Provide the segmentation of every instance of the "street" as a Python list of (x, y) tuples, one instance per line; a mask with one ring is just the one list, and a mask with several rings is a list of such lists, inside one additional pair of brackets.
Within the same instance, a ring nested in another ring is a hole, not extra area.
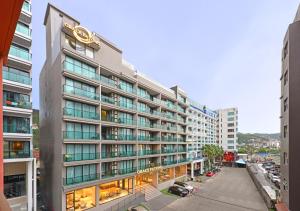
[(192, 183), (195, 187), (199, 187), (195, 193), (191, 196), (175, 200), (163, 208), (159, 210), (163, 211), (192, 211), (196, 210), (211, 211), (240, 211), (249, 210), (266, 211), (268, 210), (264, 202), (247, 172), (245, 168), (230, 168), (224, 167), (221, 172), (217, 175), (207, 180), (203, 183)]

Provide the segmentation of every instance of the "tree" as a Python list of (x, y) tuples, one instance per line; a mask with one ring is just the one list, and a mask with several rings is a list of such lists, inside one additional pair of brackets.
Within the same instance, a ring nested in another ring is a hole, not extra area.
[(202, 151), (203, 149), (203, 154), (208, 158), (209, 168), (210, 169), (211, 169), (212, 165), (214, 162), (215, 158), (218, 158), (223, 157), (224, 152), (222, 147), (221, 147), (214, 145), (204, 145)]

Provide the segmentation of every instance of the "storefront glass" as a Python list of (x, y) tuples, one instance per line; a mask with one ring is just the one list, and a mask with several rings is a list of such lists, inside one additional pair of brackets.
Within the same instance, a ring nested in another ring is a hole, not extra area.
[(83, 188), (85, 189), (80, 189), (70, 192), (66, 194), (66, 205), (67, 211), (78, 211), (85, 210), (90, 208), (95, 207), (95, 201), (96, 187), (94, 186), (95, 187)]
[(176, 166), (175, 169), (175, 177), (178, 177), (186, 175), (186, 165), (181, 165), (183, 166)]
[(159, 178), (158, 176), (159, 183), (161, 183), (169, 180), (174, 178), (174, 172), (172, 168), (168, 168), (170, 169), (163, 169), (159, 171)]
[(100, 185), (100, 195), (99, 193), (100, 199), (100, 204), (103, 204), (116, 199), (126, 196), (132, 193), (133, 193), (133, 178), (126, 178), (128, 179), (119, 180), (103, 184)]

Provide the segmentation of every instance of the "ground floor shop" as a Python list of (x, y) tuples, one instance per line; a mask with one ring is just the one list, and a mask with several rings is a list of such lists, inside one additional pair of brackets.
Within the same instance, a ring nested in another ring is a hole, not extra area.
[(175, 180), (185, 177), (187, 174), (187, 165), (178, 166), (169, 168), (157, 167), (147, 169), (137, 172), (136, 175), (125, 178), (120, 179), (102, 183), (98, 185), (76, 189), (77, 190), (67, 191), (65, 194), (65, 206), (67, 211), (78, 211), (90, 209), (95, 210), (103, 209), (113, 205), (117, 203), (125, 197), (143, 189), (149, 184), (159, 189), (161, 189), (166, 186), (173, 184)]

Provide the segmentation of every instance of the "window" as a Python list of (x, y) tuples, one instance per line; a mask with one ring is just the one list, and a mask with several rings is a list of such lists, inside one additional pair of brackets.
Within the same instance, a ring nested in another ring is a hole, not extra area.
[(284, 135), (283, 133), (284, 138), (286, 138), (288, 134), (288, 128), (286, 124), (283, 129), (284, 129)]
[(26, 195), (26, 175), (24, 174), (19, 174), (21, 175), (16, 175), (4, 176), (4, 194), (6, 197), (7, 198), (11, 198), (18, 197)]
[(288, 81), (288, 70), (287, 70), (284, 75), (284, 84), (285, 86)]
[(226, 137), (230, 138), (234, 138), (234, 135), (229, 135)]
[(228, 132), (234, 132), (236, 130), (232, 129), (228, 129)]
[(92, 79), (96, 79), (96, 68), (86, 64), (80, 61), (75, 59), (68, 56), (66, 56), (64, 64), (64, 68), (69, 71), (71, 71), (81, 75)]
[(71, 166), (66, 168), (66, 185), (73, 184), (89, 181), (96, 179), (97, 179), (97, 170), (96, 164), (89, 164), (91, 165), (87, 165)]
[(229, 146), (226, 148), (230, 149), (234, 149), (234, 146)]
[(284, 101), (284, 113), (288, 108), (288, 99), (287, 97)]
[(228, 119), (226, 120), (230, 121), (234, 121), (234, 117), (228, 117)]
[(227, 114), (228, 116), (232, 116), (236, 113), (234, 112), (228, 112)]
[(284, 152), (283, 155), (283, 162), (284, 164), (288, 164), (288, 156), (287, 152)]
[(234, 140), (227, 140), (227, 143), (230, 144), (234, 144)]
[(93, 48), (90, 47), (86, 45), (85, 44), (78, 41), (74, 38), (67, 35), (65, 35), (65, 43), (70, 47), (75, 50), (79, 53), (88, 56), (86, 57), (94, 58), (94, 52)]
[(130, 83), (123, 80), (120, 80), (120, 85), (119, 83), (120, 89), (121, 89), (125, 91), (130, 93), (134, 93), (133, 84)]

